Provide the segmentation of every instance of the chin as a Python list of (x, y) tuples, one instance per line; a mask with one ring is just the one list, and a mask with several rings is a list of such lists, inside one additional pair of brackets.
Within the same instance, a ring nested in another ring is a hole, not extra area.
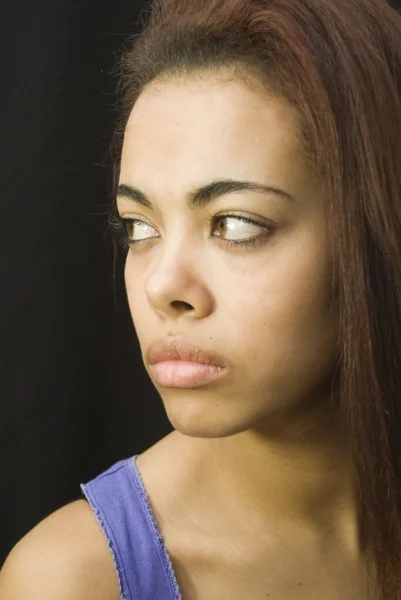
[(197, 398), (191, 390), (191, 398), (177, 397), (162, 400), (169, 420), (174, 429), (178, 431), (182, 434), (190, 437), (207, 438), (220, 438), (235, 435), (248, 429), (253, 426), (249, 419), (249, 415), (243, 415), (243, 420), (238, 414), (234, 414), (233, 407), (225, 406), (221, 403), (214, 401), (207, 401), (203, 398)]

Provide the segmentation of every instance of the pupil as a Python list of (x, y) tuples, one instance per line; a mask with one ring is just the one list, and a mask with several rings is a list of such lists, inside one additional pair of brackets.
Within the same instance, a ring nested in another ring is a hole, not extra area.
[(134, 224), (131, 222), (126, 222), (125, 225), (126, 230), (128, 237), (132, 238), (133, 236)]
[(226, 233), (226, 226), (225, 219), (222, 218), (219, 222), (219, 229), (222, 234)]

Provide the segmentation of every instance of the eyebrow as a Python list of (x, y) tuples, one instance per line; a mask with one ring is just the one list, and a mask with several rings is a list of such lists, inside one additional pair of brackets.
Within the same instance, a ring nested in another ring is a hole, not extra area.
[[(223, 180), (217, 180), (209, 183), (189, 193), (186, 200), (189, 208), (202, 208), (216, 200), (222, 196), (231, 193), (246, 190), (266, 194), (266, 193), (273, 194), (287, 200), (294, 200), (294, 197), (289, 194), (282, 189), (254, 182), (227, 179)], [(152, 203), (147, 195), (138, 189), (128, 184), (119, 184), (117, 191), (117, 197), (127, 198), (151, 210), (154, 210)]]

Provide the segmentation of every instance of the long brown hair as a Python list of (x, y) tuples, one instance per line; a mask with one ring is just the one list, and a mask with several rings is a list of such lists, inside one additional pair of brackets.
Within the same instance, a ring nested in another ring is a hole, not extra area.
[(322, 193), (334, 263), (333, 287), (339, 303), (340, 395), (339, 418), (348, 435), (359, 484), (359, 513), (360, 537), (370, 559), (370, 569), (383, 600), (401, 599), (401, 153), (401, 15), (384, 0), (155, 0), (142, 31), (121, 62), (122, 117), (117, 133), (117, 145), (121, 145), (121, 138), (127, 118), (137, 97), (148, 83), (157, 78), (200, 73), (204, 70), (238, 66), (244, 72), (253, 73), (270, 89), (278, 92), (295, 106), (301, 118), (304, 145), (313, 167), (323, 175), (324, 189)]

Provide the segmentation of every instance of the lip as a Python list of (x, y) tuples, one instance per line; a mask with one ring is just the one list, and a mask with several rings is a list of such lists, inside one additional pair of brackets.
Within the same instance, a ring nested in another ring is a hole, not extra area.
[(150, 374), (157, 384), (163, 387), (186, 388), (192, 388), (199, 387), (220, 378), (228, 372), (227, 362), (222, 356), (181, 339), (173, 337), (168, 337), (154, 342), (146, 349), (145, 358), (149, 366)]
[(216, 353), (206, 350), (198, 346), (181, 339), (174, 337), (166, 337), (152, 343), (146, 350), (146, 357), (148, 364), (153, 365), (162, 362), (175, 360), (179, 361), (194, 362), (206, 365), (213, 365), (219, 367), (227, 367), (226, 360), (221, 356)]

